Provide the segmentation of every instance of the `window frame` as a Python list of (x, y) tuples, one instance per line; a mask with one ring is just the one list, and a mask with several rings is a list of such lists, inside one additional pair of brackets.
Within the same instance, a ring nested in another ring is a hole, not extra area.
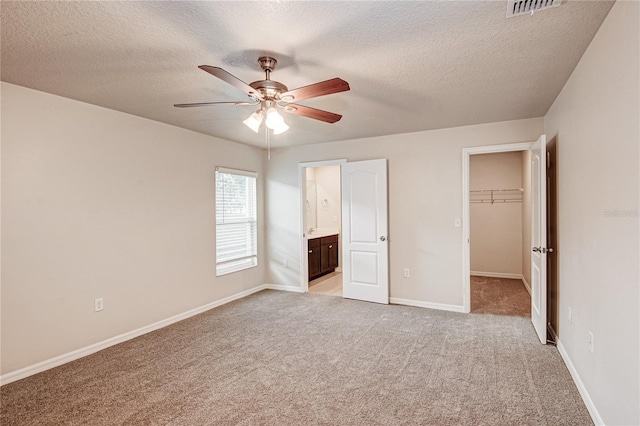
[[(216, 277), (218, 277), (258, 266), (258, 173), (250, 171), (234, 169), (217, 166), (215, 169), (214, 185), (215, 213), (215, 230), (216, 246), (215, 251)], [(218, 173), (237, 176), (241, 176), (249, 178), (253, 178), (253, 191), (255, 195), (253, 198), (254, 204), (252, 205), (248, 194), (246, 208), (254, 214), (249, 214), (246, 221), (235, 222), (226, 224), (218, 222), (219, 203), (218, 196), (218, 183), (219, 175)], [(218, 238), (221, 226), (233, 224), (244, 223), (249, 224), (249, 229), (254, 229), (254, 235), (248, 239), (253, 239), (254, 247), (248, 247), (246, 251), (254, 253), (247, 255), (231, 259), (219, 260)]]

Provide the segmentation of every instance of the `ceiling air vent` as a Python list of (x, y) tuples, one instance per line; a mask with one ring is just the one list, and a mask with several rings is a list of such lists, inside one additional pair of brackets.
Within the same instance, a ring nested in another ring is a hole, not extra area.
[(562, 2), (561, 0), (507, 0), (507, 18), (527, 14), (533, 14), (539, 11), (555, 7), (560, 6)]

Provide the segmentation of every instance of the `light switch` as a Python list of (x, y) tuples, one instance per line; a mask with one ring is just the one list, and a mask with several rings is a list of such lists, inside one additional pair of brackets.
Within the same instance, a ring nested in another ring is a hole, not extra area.
[(457, 228), (461, 227), (461, 219), (459, 218), (455, 218), (454, 221), (454, 227), (458, 227)]

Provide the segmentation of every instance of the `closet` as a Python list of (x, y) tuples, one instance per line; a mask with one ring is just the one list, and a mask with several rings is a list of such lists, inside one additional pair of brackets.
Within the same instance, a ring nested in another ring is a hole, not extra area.
[(530, 238), (524, 238), (530, 230), (522, 226), (526, 221), (527, 208), (523, 206), (528, 194), (528, 169), (525, 165), (524, 152), (512, 152), (471, 155), (469, 166), (469, 203), (471, 291), (471, 312), (527, 316), (530, 312), (530, 297), (527, 286), (529, 280), (525, 278), (524, 267), (529, 261), (529, 251), (524, 248)]

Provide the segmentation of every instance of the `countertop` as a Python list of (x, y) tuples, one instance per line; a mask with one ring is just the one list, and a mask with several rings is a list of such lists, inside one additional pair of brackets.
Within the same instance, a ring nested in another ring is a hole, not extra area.
[(338, 229), (326, 228), (317, 228), (319, 229), (314, 229), (311, 233), (307, 233), (307, 238), (310, 239), (314, 239), (328, 236), (332, 235), (336, 235), (340, 234)]

